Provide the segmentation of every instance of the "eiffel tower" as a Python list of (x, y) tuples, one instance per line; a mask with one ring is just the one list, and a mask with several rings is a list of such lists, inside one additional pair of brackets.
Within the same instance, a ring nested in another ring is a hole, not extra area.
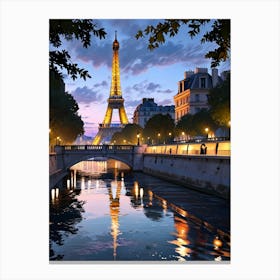
[[(119, 56), (118, 53), (119, 47), (119, 43), (117, 40), (117, 31), (115, 31), (115, 39), (113, 43), (113, 48), (112, 71), (112, 75), (111, 84), (110, 95), (108, 99), (108, 105), (105, 116), (103, 122), (99, 126), (99, 130), (93, 141), (93, 145), (97, 145), (106, 143), (110, 142), (111, 139), (114, 133), (121, 130), (124, 126), (124, 125), (128, 124), (128, 119), (125, 111), (124, 104), (124, 99), (122, 98), (122, 94), (120, 82)], [(112, 118), (113, 109), (118, 109), (119, 112), (120, 124), (118, 125), (111, 124)]]

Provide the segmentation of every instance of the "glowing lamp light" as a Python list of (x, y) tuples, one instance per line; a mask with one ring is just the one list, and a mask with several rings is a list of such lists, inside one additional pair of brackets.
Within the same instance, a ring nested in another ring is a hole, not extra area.
[(136, 180), (134, 183), (135, 195), (136, 199), (138, 199), (139, 189), (138, 183)]
[(163, 211), (166, 215), (167, 209), (167, 204), (166, 200), (163, 200), (162, 203)]
[(140, 188), (140, 198), (143, 198), (144, 191), (143, 188)]
[(214, 249), (215, 248), (216, 249), (220, 248), (223, 244), (221, 240), (217, 237), (213, 240)]
[(55, 197), (58, 198), (59, 194), (59, 188), (56, 188), (55, 191)]
[(53, 201), (55, 198), (55, 189), (52, 189), (51, 192), (51, 197)]
[(71, 180), (67, 179), (67, 189), (71, 188), (70, 187), (70, 181)]
[(149, 190), (148, 192), (149, 200), (149, 205), (151, 206), (152, 205), (153, 197), (153, 192)]

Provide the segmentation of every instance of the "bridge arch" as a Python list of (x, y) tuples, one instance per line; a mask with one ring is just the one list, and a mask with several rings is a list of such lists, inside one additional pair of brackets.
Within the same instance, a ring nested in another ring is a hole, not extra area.
[(67, 145), (65, 146), (55, 146), (56, 160), (56, 166), (57, 170), (66, 170), (77, 163), (83, 161), (87, 160), (91, 158), (100, 158), (100, 157), (119, 161), (126, 165), (133, 170), (142, 170), (143, 158), (143, 152), (146, 148), (146, 146), (124, 145)]
[[(80, 162), (90, 160), (88, 159), (97, 158), (102, 158), (99, 156), (88, 155), (86, 156), (81, 156), (76, 158), (71, 161), (70, 161), (65, 165), (65, 169), (69, 169), (70, 168), (74, 165)], [(110, 156), (101, 156), (106, 160), (111, 159), (119, 161), (125, 164), (130, 168), (132, 169), (132, 163), (129, 161), (120, 157), (112, 155), (108, 155)]]

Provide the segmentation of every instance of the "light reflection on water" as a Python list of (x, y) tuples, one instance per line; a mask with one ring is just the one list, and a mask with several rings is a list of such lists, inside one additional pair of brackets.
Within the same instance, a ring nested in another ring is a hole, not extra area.
[(222, 242), (222, 237), (217, 237), (217, 232), (212, 231), (197, 220), (189, 218), (186, 211), (160, 197), (155, 193), (141, 184), (140, 180), (136, 181), (132, 173), (126, 173), (115, 169), (110, 175), (104, 162), (93, 162), (80, 163), (66, 180), (65, 188), (61, 189), (58, 198), (52, 199), (50, 205), (50, 260), (96, 260), (157, 261), (172, 260), (176, 261), (203, 260), (217, 261), (230, 259), (229, 246), (228, 242)]

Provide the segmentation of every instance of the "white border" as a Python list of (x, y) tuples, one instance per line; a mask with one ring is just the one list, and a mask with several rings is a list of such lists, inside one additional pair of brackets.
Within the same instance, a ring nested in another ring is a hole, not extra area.
[[(1, 210), (0, 279), (6, 279), (133, 279), (173, 279), (174, 277), (192, 279), (279, 279), (279, 169), (279, 41), (279, 2), (266, 0), (262, 1), (129, 1), (19, 1), (7, 0), (1, 2), (1, 174)], [(232, 257), (230, 265), (106, 265), (49, 265), (48, 256), (48, 97), (48, 18), (162, 18), (166, 17), (189, 18), (231, 18), (232, 22), (232, 199)]]

